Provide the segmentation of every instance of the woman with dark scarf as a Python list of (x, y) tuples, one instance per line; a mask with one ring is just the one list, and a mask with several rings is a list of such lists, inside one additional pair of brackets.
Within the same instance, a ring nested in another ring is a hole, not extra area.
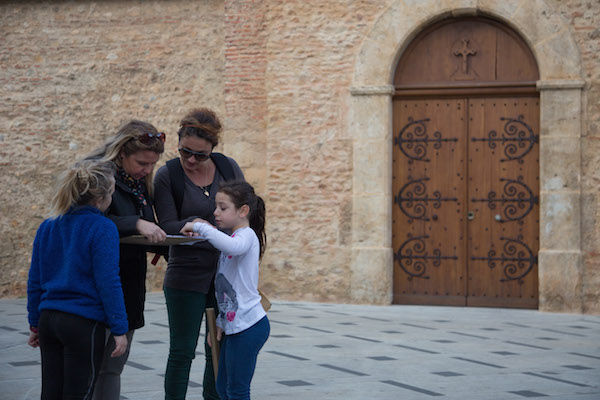
[[(86, 158), (100, 158), (111, 161), (116, 165), (115, 182), (115, 191), (112, 197), (112, 202), (105, 214), (116, 224), (120, 237), (138, 234), (145, 236), (151, 243), (162, 242), (166, 236), (165, 232), (155, 223), (152, 198), (153, 190), (153, 172), (156, 164), (164, 150), (165, 134), (160, 132), (152, 125), (146, 122), (132, 120), (120, 128), (116, 135), (108, 139), (105, 144)], [(146, 252), (152, 250), (145, 246), (121, 244), (119, 263), (121, 280), (129, 326), (127, 334), (128, 348), (122, 356), (115, 358), (110, 357), (115, 341), (109, 339), (105, 352), (102, 366), (94, 392), (93, 400), (118, 400), (120, 396), (120, 375), (128, 358), (134, 330), (144, 326), (144, 318), (143, 314), (146, 290), (145, 285), (147, 266)]]

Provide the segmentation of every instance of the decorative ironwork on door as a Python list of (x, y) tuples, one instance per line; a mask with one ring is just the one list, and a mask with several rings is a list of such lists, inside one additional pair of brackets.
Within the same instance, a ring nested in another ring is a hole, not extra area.
[[(414, 220), (418, 220), (429, 221), (430, 219), (427, 214), (427, 208), (429, 204), (435, 209), (439, 209), (443, 202), (457, 202), (458, 198), (450, 198), (442, 197), (441, 191), (435, 191), (431, 197), (427, 193), (427, 188), (426, 183), (430, 178), (413, 179), (410, 175), (408, 178), (409, 182), (404, 185), (399, 191), (398, 195), (394, 197), (394, 203), (398, 205), (403, 214), (409, 218), (408, 222), (410, 223)], [(435, 214), (431, 217), (434, 221), (439, 218)]]
[(414, 120), (412, 116), (407, 118), (409, 122), (401, 129), (398, 135), (394, 140), (394, 145), (398, 145), (403, 154), (409, 158), (409, 162), (416, 161), (431, 161), (427, 156), (428, 144), (433, 143), (433, 149), (440, 149), (443, 142), (457, 142), (458, 138), (443, 138), (441, 132), (437, 131), (433, 132), (433, 137), (428, 137), (426, 123), (430, 121), (429, 117), (418, 120)]
[(433, 260), (432, 265), (436, 267), (440, 266), (442, 260), (457, 260), (457, 256), (445, 256), (441, 254), (441, 250), (434, 248), (431, 255), (427, 252), (425, 239), (429, 239), (428, 235), (413, 237), (408, 238), (394, 255), (394, 260), (397, 261), (401, 269), (407, 273), (409, 281), (415, 278), (429, 279), (429, 276), (425, 275), (427, 271), (428, 261)]
[(489, 268), (494, 269), (498, 262), (503, 266), (504, 278), (500, 279), (501, 283), (515, 280), (522, 284), (524, 283), (523, 279), (534, 267), (538, 261), (538, 257), (534, 255), (530, 248), (523, 242), (523, 238), (520, 234), (516, 239), (501, 237), (500, 239), (504, 242), (503, 251), (500, 256), (496, 256), (496, 250), (493, 249), (489, 250), (487, 257), (470, 257), (474, 261), (487, 261)]
[(495, 149), (498, 141), (504, 146), (504, 155), (507, 157), (500, 160), (502, 162), (516, 160), (520, 163), (524, 163), (523, 159), (531, 150), (535, 144), (539, 142), (539, 135), (536, 135), (533, 130), (524, 120), (523, 115), (519, 115), (516, 119), (501, 117), (500, 121), (506, 121), (503, 129), (505, 134), (498, 138), (498, 133), (494, 130), (489, 131), (487, 138), (471, 138), (471, 142), (488, 142), (489, 149)]
[(539, 203), (539, 198), (533, 194), (532, 190), (523, 182), (523, 177), (519, 176), (517, 180), (501, 178), (500, 181), (505, 182), (500, 199), (495, 191), (490, 191), (487, 198), (474, 198), (470, 200), (473, 202), (487, 202), (490, 209), (495, 210), (497, 203), (501, 203), (504, 207), (502, 211), (502, 215), (498, 214), (495, 220), (501, 223), (513, 221), (517, 221), (522, 224), (524, 218), (530, 213), (534, 206)]

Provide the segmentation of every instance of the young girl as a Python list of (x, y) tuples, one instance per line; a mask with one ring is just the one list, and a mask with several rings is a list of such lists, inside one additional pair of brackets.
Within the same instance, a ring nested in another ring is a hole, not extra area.
[(113, 163), (106, 161), (88, 161), (78, 163), (60, 176), (58, 190), (52, 201), (53, 214), (57, 217), (45, 220), (40, 226), (35, 237), (28, 283), (28, 317), (31, 331), (28, 343), (33, 347), (40, 347), (42, 366), (42, 399), (90, 399), (101, 362), (105, 343), (105, 323), (112, 330), (116, 346), (111, 356), (118, 357), (126, 350), (128, 325), (119, 275), (119, 235), (114, 223), (102, 215), (110, 204), (115, 185)]
[(218, 331), (217, 336), (218, 340), (225, 333), (221, 345), (217, 383), (217, 390), (221, 400), (250, 399), (250, 384), (255, 369), (258, 353), (269, 336), (270, 326), (258, 292), (259, 260), (263, 254), (266, 242), (265, 225), (265, 208), (263, 200), (256, 195), (252, 186), (245, 182), (234, 182), (221, 185), (216, 196), (216, 207), (214, 214), (218, 227), (233, 231), (231, 237), (205, 222), (188, 222), (180, 232), (190, 235), (196, 233), (205, 238), (216, 248), (221, 251), (215, 285), (219, 314), (217, 318)]

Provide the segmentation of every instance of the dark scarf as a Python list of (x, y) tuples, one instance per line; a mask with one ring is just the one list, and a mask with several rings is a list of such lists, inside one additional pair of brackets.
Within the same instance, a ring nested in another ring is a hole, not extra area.
[(145, 179), (141, 179), (137, 180), (130, 176), (122, 167), (118, 167), (116, 175), (117, 180), (125, 184), (131, 191), (134, 195), (136, 203), (138, 210), (142, 209), (142, 208), (148, 204), (146, 198), (145, 194), (146, 190)]

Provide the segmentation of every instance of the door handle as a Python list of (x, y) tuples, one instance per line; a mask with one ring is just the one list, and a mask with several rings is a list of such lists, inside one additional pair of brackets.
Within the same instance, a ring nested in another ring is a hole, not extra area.
[(474, 212), (472, 211), (468, 211), (467, 215), (467, 219), (470, 220), (474, 220), (475, 216)]

